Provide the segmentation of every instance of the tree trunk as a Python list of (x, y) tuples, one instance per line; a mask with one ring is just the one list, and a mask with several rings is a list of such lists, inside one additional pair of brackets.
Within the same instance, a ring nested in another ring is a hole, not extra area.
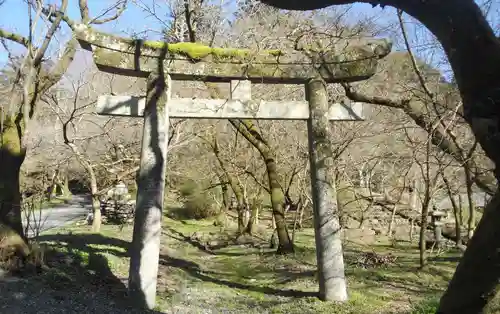
[(258, 206), (254, 204), (253, 203), (251, 210), (251, 214), (246, 227), (245, 232), (252, 236), (253, 233), (253, 229), (256, 223), (257, 216), (258, 212)]
[(333, 170), (334, 170), (334, 176), (333, 180), (335, 180), (335, 185), (337, 188), (335, 192), (336, 194), (336, 204), (339, 217), (339, 222), (341, 227), (344, 228), (346, 227), (349, 217), (349, 213), (345, 212), (344, 205), (345, 204), (344, 199), (341, 198), (340, 188), (339, 187), (345, 188), (345, 184), (341, 184), (339, 177), (340, 177), (338, 168), (336, 165)]
[[(284, 210), (283, 206), (284, 202), (284, 195), (279, 180), (276, 164), (273, 153), (252, 122), (248, 120), (240, 120), (230, 119), (229, 121), (237, 131), (245, 137), (259, 152), (265, 163), (268, 178), (270, 195), (273, 213), (276, 225), (276, 232), (278, 236), (279, 243), (277, 252), (280, 254), (294, 253), (294, 248), (287, 229)], [(239, 85), (243, 85), (241, 81)]]
[(3, 123), (3, 129), (0, 129), (0, 217), (0, 221), (11, 228), (24, 238), (21, 213), (22, 200), (20, 188), (20, 172), (21, 166), (25, 158), (26, 151), (22, 148), (16, 127), (12, 123), (7, 117)]
[(276, 225), (276, 230), (279, 243), (277, 252), (281, 254), (294, 253), (294, 247), (289, 235), (287, 228), (283, 206), (284, 202), (284, 195), (279, 182), (275, 159), (268, 154), (263, 154), (266, 166), (271, 194), (270, 193), (272, 208), (272, 210)]
[[(424, 268), (426, 264), (426, 233), (428, 225), (427, 218), (429, 211), (429, 195), (425, 195), (424, 202), (422, 207), (421, 220), (421, 224), (419, 238), (419, 247), (420, 255), (419, 253), (420, 264), (420, 268)], [(425, 194), (429, 194), (427, 190)]]
[(51, 201), (57, 194), (57, 184), (58, 174), (59, 170), (57, 168), (53, 173), (51, 181), (51, 185), (48, 197), (48, 200)]
[(409, 237), (410, 243), (413, 243), (413, 239), (414, 227), (414, 220), (412, 219), (410, 219), (410, 226)]
[(462, 226), (464, 221), (463, 214), (463, 203), (462, 196), (459, 192), (458, 197), (458, 205), (459, 213), (458, 211), (459, 216), (459, 220), (460, 226)]
[[(499, 245), (491, 239), (500, 239), (500, 228), (497, 227), (500, 220), (500, 198), (497, 193), (492, 199), (485, 210), (482, 218), (477, 226), (475, 234), (469, 241), (465, 252), (457, 268), (455, 275), (449, 283), (449, 288), (442, 297), (438, 313), (465, 313), (469, 314), (482, 313), (482, 310), (488, 302), (495, 295), (500, 275), (500, 269), (498, 261), (499, 252), (498, 254)], [(458, 289), (454, 287), (462, 287), (462, 289)]]
[[(243, 189), (239, 181), (230, 174), (225, 163), (220, 156), (218, 144), (215, 137), (211, 145), (214, 153), (224, 174), (224, 175), (228, 182), (230, 187), (234, 194), (238, 204), (236, 209), (238, 218), (238, 234), (242, 234), (245, 230), (244, 214), (246, 207), (245, 197)], [(229, 189), (223, 187), (223, 197), (227, 211), (229, 209), (231, 201), (231, 197)]]
[(302, 204), (298, 221), (298, 229), (302, 229), (303, 227), (303, 218), (305, 209), (308, 204), (308, 203), (307, 199), (304, 203), (305, 204)]
[(102, 221), (101, 210), (100, 202), (98, 196), (93, 194), (92, 197), (93, 218), (92, 225), (92, 232), (99, 233), (100, 231)]
[(271, 223), (272, 233), (270, 241), (270, 247), (271, 249), (275, 249), (278, 245), (276, 239), (276, 231), (277, 233), (275, 217), (271, 212), (271, 217), (272, 221)]
[(94, 172), (91, 166), (92, 165), (88, 165), (87, 170), (89, 172), (89, 176), (91, 189), (92, 207), (93, 211), (92, 232), (98, 233), (100, 231), (102, 219), (101, 214), (101, 208), (98, 194), (97, 180)]
[(229, 182), (237, 201), (237, 205), (238, 225), (238, 234), (242, 234), (245, 230), (245, 221), (244, 213), (245, 215), (246, 205), (242, 187), (240, 185), (238, 181), (233, 178), (227, 172), (227, 175)]
[(455, 243), (457, 247), (461, 245), (462, 245), (462, 237), (461, 224), (459, 218), (458, 212), (458, 208), (457, 206), (453, 206), (453, 209), (455, 221)]
[(303, 211), (303, 207), (300, 201), (299, 202), (295, 213), (294, 220), (292, 234), (292, 243), (295, 243), (296, 233), (297, 229), (299, 229), (301, 228), (301, 224), (299, 224), (299, 216), (301, 220)]
[(64, 175), (63, 179), (61, 183), (61, 187), (62, 193), (64, 197), (67, 197), (71, 196), (71, 192), (69, 188), (69, 180), (67, 170), (64, 174)]
[(465, 171), (466, 181), (467, 196), (468, 202), (469, 215), (468, 220), (468, 230), (467, 228), (468, 240), (472, 237), (475, 226), (475, 208), (473, 200), (473, 192), (472, 187), (473, 183), (469, 171)]
[(450, 182), (449, 181), (443, 173), (442, 172), (442, 177), (446, 187), (448, 196), (450, 200), (453, 210), (455, 221), (455, 231), (456, 237), (455, 242), (457, 247), (461, 245), (462, 244), (461, 237), (461, 221), (459, 216), (459, 212), (460, 208), (455, 199), (452, 191)]
[(231, 203), (231, 196), (229, 188), (228, 188), (227, 184), (223, 184), (221, 185), (222, 189), (222, 196), (223, 200), (224, 212), (226, 213), (229, 211)]
[(393, 230), (393, 226), (395, 221), (395, 219), (397, 208), (397, 204), (396, 202), (393, 206), (392, 213), (391, 211), (391, 216), (388, 228), (388, 236), (391, 237), (392, 237)]
[(245, 221), (244, 216), (245, 210), (245, 206), (238, 201), (237, 213), (238, 219), (237, 217), (238, 225), (238, 234), (240, 235), (244, 233), (245, 229)]

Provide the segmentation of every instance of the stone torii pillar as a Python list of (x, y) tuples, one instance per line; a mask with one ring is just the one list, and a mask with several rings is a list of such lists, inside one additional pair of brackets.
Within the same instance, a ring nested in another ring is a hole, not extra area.
[[(213, 48), (191, 43), (181, 43), (171, 44), (122, 38), (93, 30), (84, 25), (75, 25), (76, 33), (82, 47), (92, 51), (95, 63), (101, 71), (122, 75), (149, 78), (147, 98), (126, 96), (99, 96), (97, 110), (99, 114), (138, 117), (144, 116), (145, 122), (141, 158), (140, 183), (138, 187), (138, 197), (131, 254), (129, 288), (131, 295), (142, 307), (151, 309), (155, 306), (156, 286), (161, 230), (161, 213), (163, 206), (164, 174), (166, 159), (166, 137), (169, 117), (230, 119), (291, 119), (308, 120), (316, 243), (318, 254), (318, 267), (320, 282), (320, 299), (343, 302), (347, 297), (341, 243), (338, 234), (339, 226), (333, 181), (326, 171), (332, 162), (328, 139), (328, 120), (362, 120), (362, 104), (335, 104), (328, 108), (325, 83), (351, 82), (367, 79), (375, 73), (378, 60), (390, 52), (391, 45), (387, 40), (363, 39), (338, 41), (331, 51), (303, 53), (284, 53), (278, 50), (256, 52), (244, 49)], [(226, 82), (231, 84), (231, 96), (227, 99), (169, 99), (170, 78), (174, 80), (200, 80), (206, 82)], [(252, 101), (251, 96), (251, 82), (269, 84), (304, 84), (308, 92), (308, 101)], [(166, 82), (160, 85), (162, 74)]]
[(309, 103), (310, 117), (307, 121), (308, 129), (309, 153), (310, 162), (311, 188), (313, 202), (314, 224), (320, 299), (327, 300), (344, 301), (348, 299), (345, 277), (341, 233), (340, 217), (337, 208), (337, 197), (335, 179), (328, 170), (333, 170), (333, 154), (329, 134), (329, 120), (325, 114), (328, 110), (328, 97), (325, 82), (320, 78), (310, 79), (306, 87), (306, 93)]
[(130, 251), (129, 290), (134, 297), (142, 304), (146, 303), (148, 308), (153, 308), (155, 304), (158, 266), (159, 260), (162, 212), (164, 199), (165, 173), (167, 161), (167, 151), (169, 119), (167, 106), (170, 98), (171, 84), (169, 76), (165, 76), (162, 67), (157, 71), (151, 72), (147, 80), (147, 93), (144, 117), (143, 133), (139, 173), (137, 181), (138, 191), (136, 201), (136, 207), (134, 220), (133, 239)]

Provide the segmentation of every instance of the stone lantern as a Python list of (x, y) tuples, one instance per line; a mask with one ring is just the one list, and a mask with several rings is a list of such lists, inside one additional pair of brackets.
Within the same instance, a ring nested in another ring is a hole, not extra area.
[(121, 201), (126, 200), (128, 194), (128, 190), (126, 185), (122, 182), (120, 182), (115, 186), (114, 190), (114, 194), (113, 196), (115, 200), (116, 201)]
[(435, 241), (437, 249), (441, 246), (442, 242), (442, 225), (444, 224), (443, 219), (443, 218), (447, 216), (447, 212), (443, 211), (437, 209), (435, 209), (429, 213), (429, 216), (431, 216), (431, 223), (433, 227), (434, 231)]

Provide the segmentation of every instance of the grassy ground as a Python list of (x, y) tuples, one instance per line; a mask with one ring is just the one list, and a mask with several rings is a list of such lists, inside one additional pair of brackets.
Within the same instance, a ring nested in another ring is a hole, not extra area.
[(46, 209), (65, 204), (70, 198), (71, 200), (71, 196), (67, 196), (69, 197), (64, 197), (52, 198), (51, 200), (47, 200), (43, 202), (40, 206), (40, 209)]
[[(314, 237), (311, 229), (302, 230), (296, 235), (297, 252), (292, 256), (277, 256), (268, 247), (268, 236), (262, 229), (259, 237), (222, 245), (220, 228), (213, 226), (212, 221), (177, 221), (164, 217), (163, 226), (158, 291), (158, 312), (165, 313), (370, 313), (433, 313), (438, 299), (451, 276), (458, 258), (457, 253), (448, 253), (433, 258), (426, 270), (418, 270), (418, 251), (407, 245), (394, 246), (383, 244), (365, 248), (362, 244), (346, 243), (345, 248), (346, 270), (350, 300), (342, 305), (318, 301), (316, 294)], [(59, 256), (57, 262), (53, 262), (55, 252), (50, 253), (49, 262), (50, 269), (37, 277), (37, 283), (57, 293), (85, 291), (84, 295), (102, 294), (114, 299), (114, 304), (123, 304), (129, 261), (127, 251), (131, 239), (132, 227), (103, 226), (101, 234), (92, 234), (87, 226), (66, 228), (41, 237), (40, 241), (51, 245)], [(373, 251), (382, 254), (392, 253), (398, 257), (394, 264), (366, 269), (357, 266), (356, 262), (363, 253)], [(206, 242), (219, 249), (208, 250)]]
[(62, 206), (68, 202), (71, 198), (71, 196), (61, 196), (57, 197), (53, 197), (53, 198), (49, 200), (44, 197), (30, 198), (27, 200), (25, 200), (24, 206), (23, 210), (28, 210), (32, 212), (34, 212), (59, 206)]

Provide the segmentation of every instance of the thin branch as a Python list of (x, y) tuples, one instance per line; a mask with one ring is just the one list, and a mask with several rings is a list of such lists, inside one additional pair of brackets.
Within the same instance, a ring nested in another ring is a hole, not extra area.
[[(62, 20), (62, 15), (55, 18), (45, 36), (45, 38), (40, 48), (38, 49), (36, 54), (33, 60), (33, 66), (36, 67), (41, 63), (44, 56), (48, 48), (50, 43), (59, 27)], [(62, 0), (60, 12), (65, 13), (67, 8), (68, 0)], [(42, 12), (42, 8), (40, 8), (40, 13)]]
[(88, 24), (89, 20), (90, 21), (88, 4), (87, 0), (79, 0), (79, 5), (80, 13), (82, 20), (83, 23)]
[(421, 71), (420, 70), (415, 57), (411, 49), (409, 41), (406, 30), (404, 25), (403, 16), (403, 11), (401, 10), (397, 10), (397, 14), (400, 28), (403, 36), (404, 42), (406, 49), (408, 52), (412, 65), (413, 68), (416, 74), (423, 89), (430, 99), (434, 99), (434, 96), (427, 86), (426, 82)]
[(29, 44), (29, 40), (21, 35), (3, 30), (4, 29), (0, 29), (0, 37), (14, 42), (19, 44), (27, 48), (28, 48)]
[[(122, 15), (125, 10), (126, 9), (128, 0), (122, 0), (120, 1), (119, 1), (113, 6), (104, 12), (99, 16), (93, 19), (89, 22), (89, 24), (100, 25), (113, 21), (117, 19)], [(99, 18), (103, 16), (109, 12), (115, 8), (117, 9), (116, 14), (108, 18), (100, 19)]]
[(195, 24), (196, 22), (194, 19), (195, 10), (190, 8), (191, 1), (184, 0), (184, 10), (186, 26), (187, 26), (188, 30), (189, 41), (192, 42), (196, 42), (196, 28)]

